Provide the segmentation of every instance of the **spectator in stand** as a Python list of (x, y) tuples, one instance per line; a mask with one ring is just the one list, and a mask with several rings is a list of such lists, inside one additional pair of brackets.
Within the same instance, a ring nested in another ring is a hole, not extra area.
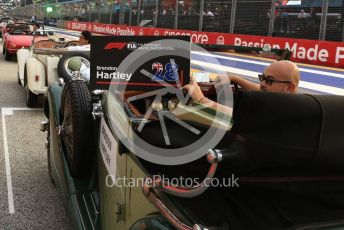
[(81, 16), (85, 16), (86, 12), (86, 8), (84, 6), (81, 11)]
[(267, 18), (271, 18), (271, 9), (269, 9), (267, 13)]
[(300, 20), (300, 28), (302, 32), (306, 29), (307, 21), (305, 19), (309, 17), (309, 15), (310, 14), (306, 13), (302, 8), (299, 14), (298, 13), (298, 17)]
[(214, 14), (215, 16), (219, 16), (220, 14), (219, 8), (215, 8)]
[(306, 13), (302, 8), (299, 14), (298, 13), (298, 18), (306, 18), (310, 16), (308, 15), (310, 14)]
[(314, 8), (312, 8), (311, 7), (310, 12), (309, 14), (311, 18), (315, 18), (316, 16), (316, 12)]
[[(279, 11), (276, 9), (275, 8), (274, 14), (274, 18), (275, 18), (279, 16)], [(267, 13), (267, 17), (270, 18), (271, 16), (271, 9), (269, 9)]]
[(284, 8), (281, 13), (281, 32), (287, 32), (287, 33), (289, 32), (288, 19), (288, 13)]
[(155, 17), (157, 13), (158, 12), (154, 9), (152, 9), (152, 13), (153, 17)]
[(311, 24), (311, 28), (314, 29), (316, 17), (316, 12), (314, 8), (311, 8), (310, 11), (309, 15)]
[(34, 23), (36, 23), (36, 16), (32, 16), (31, 18), (31, 22)]
[(208, 9), (205, 15), (208, 16), (214, 16), (214, 13), (209, 10)]

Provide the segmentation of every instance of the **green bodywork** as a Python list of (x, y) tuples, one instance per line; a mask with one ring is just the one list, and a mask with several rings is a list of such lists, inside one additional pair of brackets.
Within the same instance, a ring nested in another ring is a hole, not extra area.
[[(156, 209), (144, 196), (140, 187), (132, 187), (128, 188), (113, 186), (106, 186), (106, 181), (108, 173), (103, 161), (101, 154), (98, 147), (96, 153), (96, 159), (91, 177), (83, 179), (76, 179), (71, 176), (58, 133), (59, 121), (59, 111), (63, 86), (56, 84), (52, 84), (49, 88), (47, 95), (49, 104), (49, 121), (50, 129), (48, 155), (51, 165), (51, 176), (62, 199), (65, 207), (76, 229), (130, 229), (134, 224), (148, 216), (160, 218)], [(135, 157), (128, 153), (117, 154), (117, 177), (144, 178), (146, 174), (143, 171), (134, 161)], [(96, 126), (99, 126), (100, 120), (98, 119), (94, 121)], [(99, 136), (97, 132), (95, 141), (99, 143)]]

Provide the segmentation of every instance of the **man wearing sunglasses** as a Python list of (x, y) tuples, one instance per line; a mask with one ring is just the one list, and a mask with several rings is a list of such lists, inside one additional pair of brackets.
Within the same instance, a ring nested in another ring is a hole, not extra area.
[[(284, 60), (280, 61), (274, 62), (267, 67), (264, 71), (264, 73), (258, 75), (258, 78), (261, 84), (257, 84), (237, 76), (230, 76), (229, 79), (231, 83), (235, 83), (243, 89), (248, 90), (264, 91), (269, 92), (296, 93), (297, 91), (300, 78), (300, 73), (298, 68), (296, 64), (289, 61)], [(200, 88), (195, 80), (192, 80), (190, 84), (183, 87), (188, 90), (188, 91), (193, 100), (199, 103), (203, 104), (207, 104), (211, 107), (219, 110), (223, 112), (231, 112), (231, 109), (212, 101), (204, 96)], [(219, 76), (219, 78), (227, 78), (227, 76)]]
[(258, 78), (261, 84), (257, 84), (242, 78), (235, 76), (230, 76), (229, 78), (231, 82), (238, 84), (241, 88), (249, 90), (258, 90), (270, 92), (274, 92), (297, 93), (300, 77), (300, 73), (298, 68), (296, 64), (292, 62), (283, 60), (284, 61), (278, 61), (273, 63), (266, 68), (262, 74), (258, 74)]

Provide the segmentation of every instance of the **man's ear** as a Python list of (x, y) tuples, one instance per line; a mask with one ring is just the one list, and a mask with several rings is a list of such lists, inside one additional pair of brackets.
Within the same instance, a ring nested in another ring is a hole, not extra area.
[(292, 84), (289, 84), (288, 89), (288, 91), (293, 92), (295, 92), (296, 88), (296, 85), (294, 83), (290, 83)]

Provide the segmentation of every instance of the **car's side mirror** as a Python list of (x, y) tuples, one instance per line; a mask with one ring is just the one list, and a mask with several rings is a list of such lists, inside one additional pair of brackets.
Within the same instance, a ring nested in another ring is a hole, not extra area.
[(79, 57), (73, 57), (69, 60), (68, 64), (68, 68), (73, 71), (79, 71), (82, 65), (82, 61), (81, 60)]

